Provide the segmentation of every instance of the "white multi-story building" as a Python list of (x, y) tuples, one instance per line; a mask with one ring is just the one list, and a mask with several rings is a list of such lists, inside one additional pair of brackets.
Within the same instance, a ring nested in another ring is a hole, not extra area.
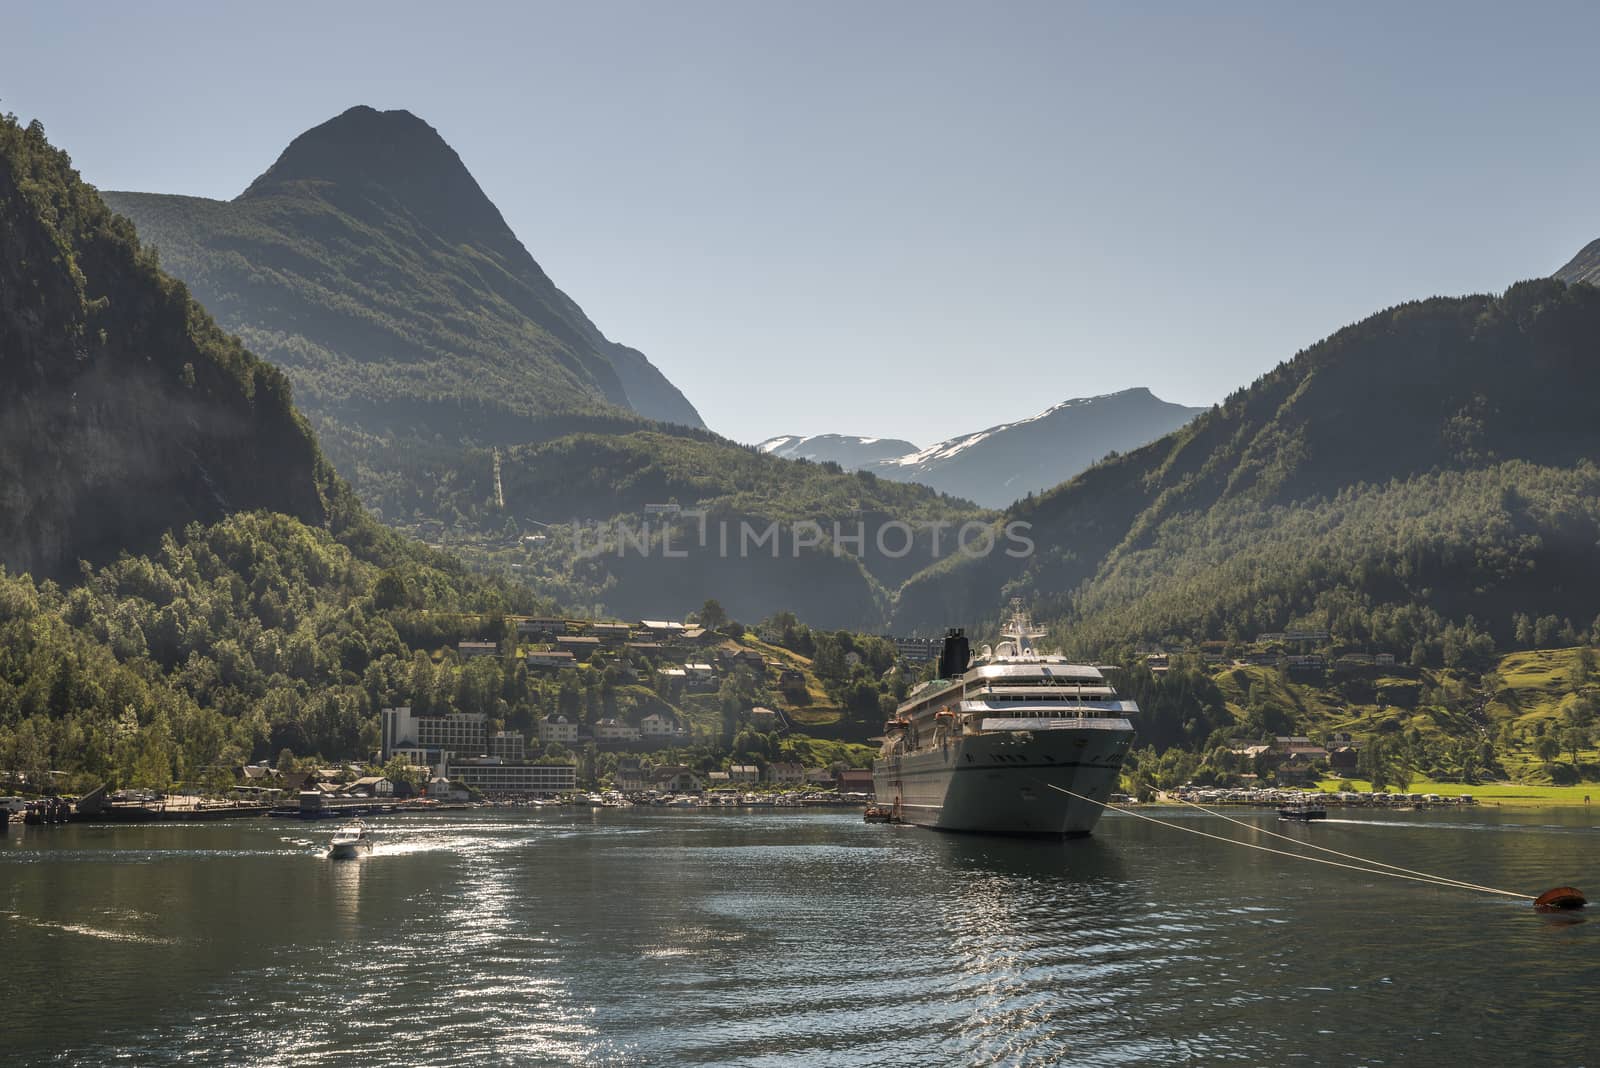
[(760, 781), (760, 768), (756, 765), (731, 765), (729, 769), (729, 776), (731, 781), (737, 783), (756, 783)]
[(548, 745), (553, 742), (568, 744), (576, 742), (578, 735), (578, 723), (569, 722), (563, 714), (542, 719), (539, 725), (539, 735), (541, 742)]
[[(389, 759), (397, 749), (435, 751), (462, 756), (476, 756), (485, 753), (487, 739), (486, 718), (482, 713), (458, 713), (436, 716), (417, 716), (409, 706), (381, 710), (380, 718), (383, 760)], [(434, 763), (430, 758), (419, 763)]]
[(499, 731), (490, 736), (488, 751), (490, 756), (512, 761), (522, 761), (526, 755), (525, 740), (522, 734), (516, 731)]

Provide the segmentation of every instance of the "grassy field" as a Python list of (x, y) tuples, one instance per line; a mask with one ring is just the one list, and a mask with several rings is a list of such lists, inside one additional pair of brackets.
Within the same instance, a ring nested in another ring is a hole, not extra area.
[[(1600, 785), (1594, 783), (1564, 786), (1511, 783), (1483, 783), (1477, 784), (1439, 783), (1424, 779), (1412, 780), (1407, 793), (1431, 793), (1447, 796), (1472, 795), (1479, 803), (1515, 807), (1530, 807), (1585, 806), (1585, 797), (1593, 797), (1593, 804), (1600, 805)], [(1329, 778), (1318, 783), (1319, 788), (1328, 791), (1338, 791), (1340, 782), (1349, 782), (1356, 791), (1368, 791), (1371, 784), (1363, 780)]]

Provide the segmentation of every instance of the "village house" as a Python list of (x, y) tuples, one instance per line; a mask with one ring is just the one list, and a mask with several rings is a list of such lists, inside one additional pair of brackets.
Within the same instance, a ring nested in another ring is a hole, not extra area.
[(731, 765), (728, 770), (730, 780), (735, 783), (746, 783), (750, 784), (759, 783), (761, 779), (760, 769), (757, 765), (749, 764), (747, 765)]
[(828, 768), (809, 768), (804, 771), (804, 780), (806, 784), (821, 787), (833, 787), (835, 780), (833, 772)]
[(631, 637), (631, 627), (625, 623), (593, 623), (588, 630), (588, 634), (604, 644), (619, 644), (624, 643)]
[(672, 717), (657, 712), (653, 712), (640, 719), (639, 730), (642, 737), (650, 740), (671, 739), (686, 736), (687, 732), (682, 729)]
[(458, 641), (457, 649), (459, 658), (463, 660), (469, 660), (481, 657), (492, 657), (498, 655), (499, 649), (498, 643), (487, 641), (464, 641)]
[(340, 791), (343, 795), (353, 797), (382, 798), (394, 797), (395, 791), (395, 784), (384, 776), (365, 776), (345, 785)]
[(600, 646), (600, 639), (591, 635), (573, 636), (561, 636), (555, 640), (558, 648), (568, 651), (579, 661), (586, 661)]
[(665, 641), (683, 636), (686, 630), (686, 625), (680, 622), (659, 620), (642, 620), (637, 626), (640, 631), (657, 641)]
[(716, 689), (717, 679), (715, 670), (711, 664), (702, 662), (691, 662), (684, 665), (685, 676), (687, 684), (690, 689)]
[(648, 780), (648, 766), (639, 756), (622, 756), (618, 759), (613, 781), (614, 788), (623, 792), (638, 792), (645, 790)]
[(687, 765), (661, 765), (651, 769), (651, 781), (654, 788), (660, 791), (672, 793), (700, 793), (704, 787), (702, 780)]
[(771, 784), (781, 786), (792, 786), (804, 784), (805, 779), (805, 768), (797, 762), (772, 762), (766, 769), (765, 781)]
[(753, 729), (764, 732), (769, 732), (777, 726), (778, 717), (776, 712), (772, 709), (756, 705), (749, 710), (749, 722)]
[(865, 769), (847, 769), (840, 772), (837, 778), (838, 789), (842, 793), (862, 793), (870, 795), (875, 793), (872, 771)]
[(564, 668), (575, 668), (578, 664), (572, 651), (564, 650), (535, 650), (526, 654), (526, 663), (530, 669), (551, 670), (556, 670)]
[(605, 744), (630, 743), (640, 740), (641, 732), (639, 728), (634, 727), (614, 718), (605, 718), (596, 722), (594, 732), (597, 743)]

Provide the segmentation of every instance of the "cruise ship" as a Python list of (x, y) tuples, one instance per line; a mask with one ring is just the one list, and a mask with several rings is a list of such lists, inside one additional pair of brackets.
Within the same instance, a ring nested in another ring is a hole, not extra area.
[[(1120, 699), (1099, 669), (1035, 651), (1034, 641), (1044, 635), (1018, 607), (993, 651), (985, 645), (975, 659), (962, 630), (950, 630), (942, 645), (938, 678), (914, 688), (886, 728), (881, 752), (873, 767), (877, 802), (904, 822), (942, 830), (1000, 834), (1082, 836), (1093, 830), (1113, 789), (1134, 733), (1129, 717), (1138, 711), (1134, 702)], [(1062, 788), (1093, 802), (1062, 793)]]

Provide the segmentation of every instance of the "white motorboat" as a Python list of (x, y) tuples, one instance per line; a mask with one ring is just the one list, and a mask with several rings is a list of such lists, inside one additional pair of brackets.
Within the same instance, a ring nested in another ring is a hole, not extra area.
[(329, 859), (351, 859), (370, 853), (373, 848), (372, 838), (365, 824), (359, 820), (345, 824), (337, 829), (331, 841), (328, 855)]

